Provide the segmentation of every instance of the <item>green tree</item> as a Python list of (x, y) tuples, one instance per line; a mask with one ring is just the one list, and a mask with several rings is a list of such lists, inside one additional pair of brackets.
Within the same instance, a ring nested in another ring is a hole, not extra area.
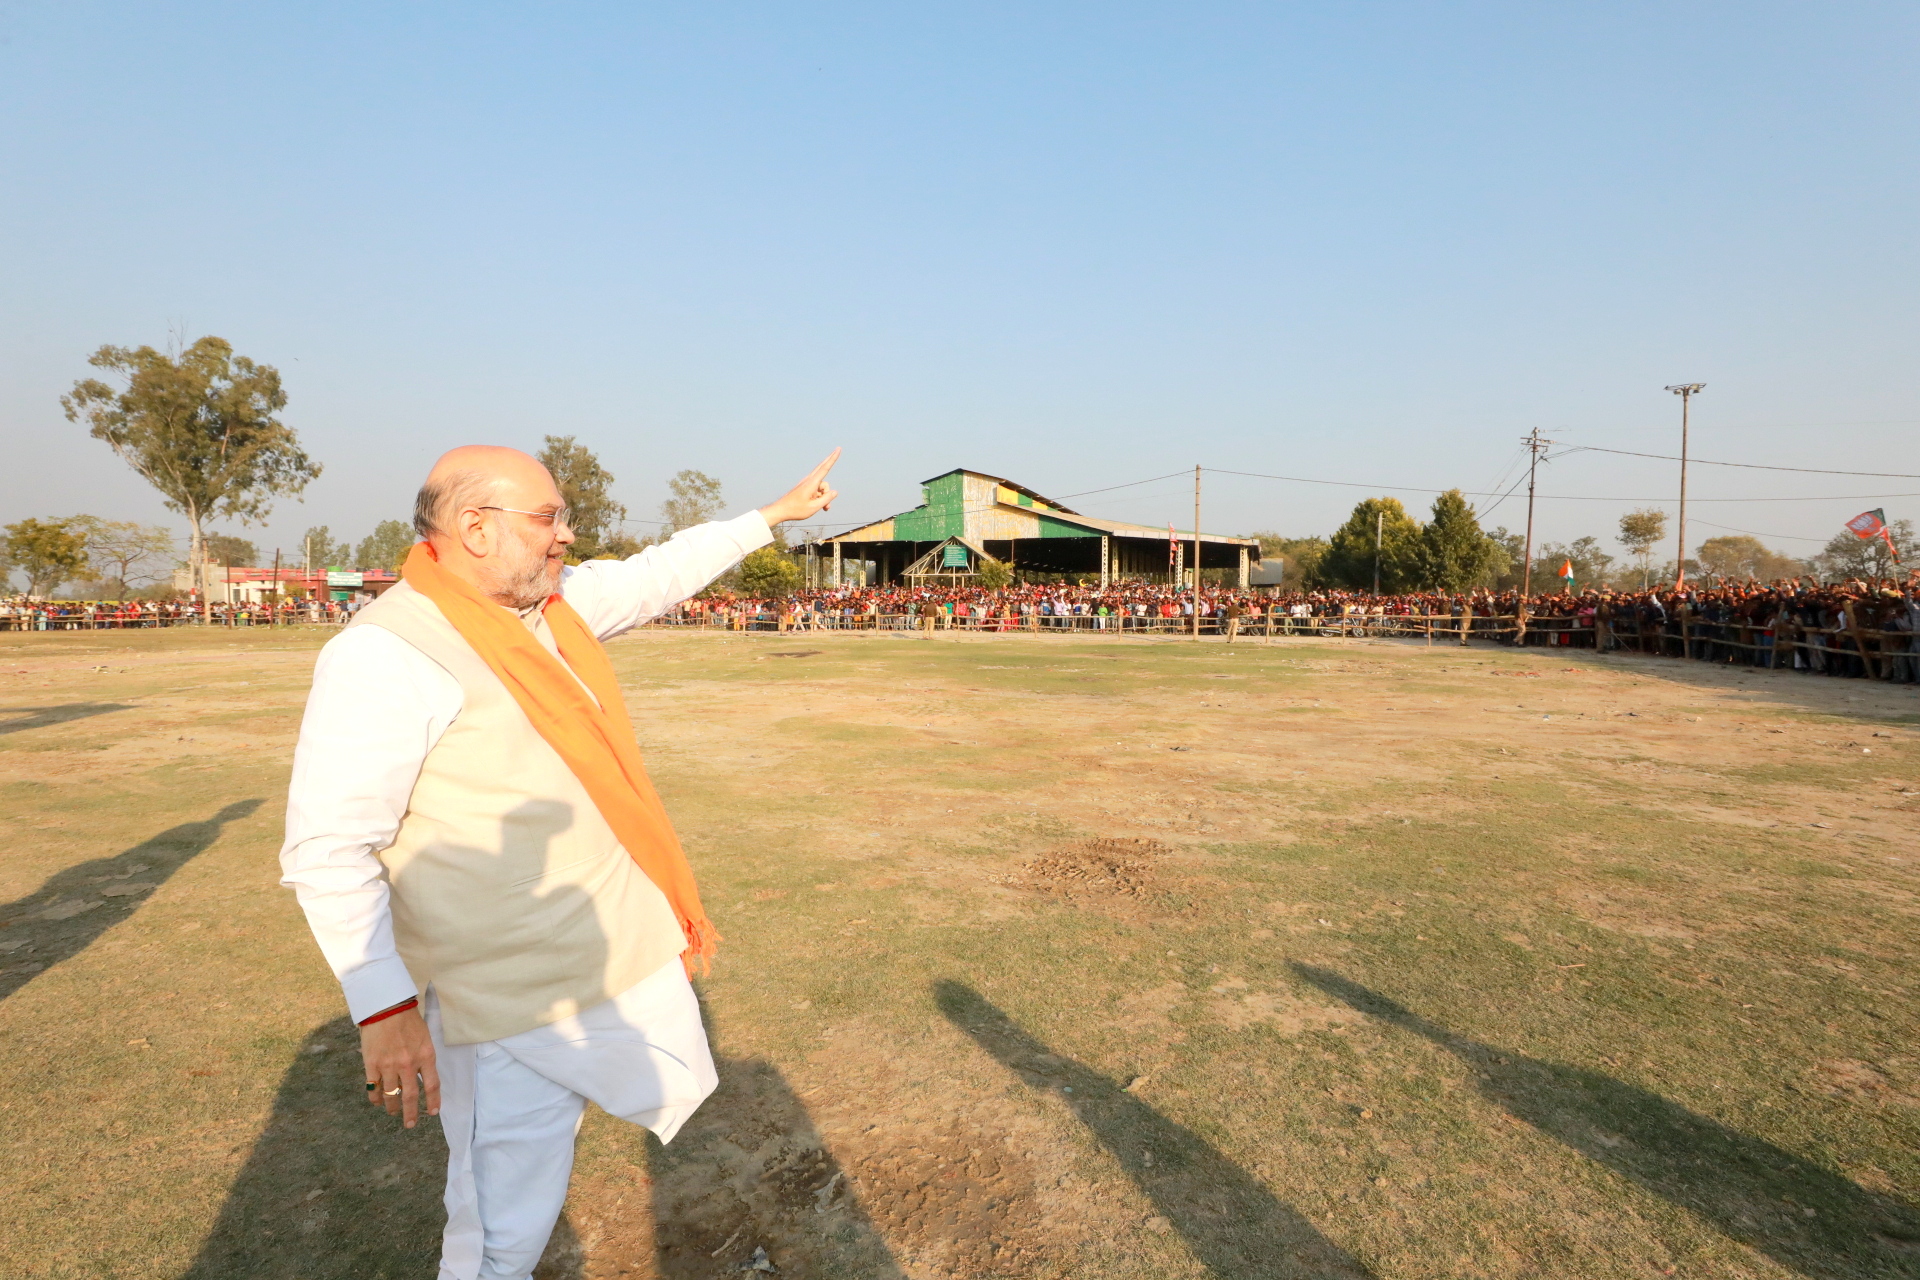
[(1560, 576), (1560, 569), (1570, 562), (1574, 569), (1575, 590), (1597, 585), (1606, 579), (1607, 571), (1615, 558), (1603, 550), (1598, 540), (1590, 536), (1583, 536), (1568, 544), (1547, 543), (1538, 548), (1534, 564), (1532, 587), (1536, 593), (1551, 592), (1564, 589), (1564, 580)]
[(713, 520), (723, 509), (722, 489), (719, 481), (696, 470), (682, 470), (668, 482), (669, 498), (661, 504), (660, 513), (665, 526), (664, 536)]
[(354, 554), (354, 568), (364, 571), (385, 571), (398, 570), (417, 539), (411, 523), (388, 519), (379, 523), (368, 537), (362, 540)]
[(1708, 539), (1696, 548), (1697, 558), (1705, 573), (1724, 579), (1755, 579), (1764, 582), (1779, 578), (1795, 577), (1806, 571), (1804, 562), (1772, 551), (1756, 538), (1748, 535), (1725, 535)]
[(1283, 588), (1298, 589), (1313, 579), (1317, 569), (1328, 548), (1327, 540), (1317, 536), (1298, 538), (1284, 536), (1272, 531), (1257, 531), (1249, 535), (1260, 542), (1263, 559), (1278, 557), (1284, 563)]
[(632, 554), (627, 548), (628, 544), (638, 551), (638, 544), (623, 535), (620, 527), (628, 509), (613, 498), (610, 489), (615, 477), (603, 467), (595, 454), (572, 436), (546, 436), (539, 458), (552, 476), (569, 511), (569, 523), (576, 537), (570, 554), (578, 561)]
[(301, 450), (296, 434), (275, 416), (288, 403), (277, 369), (235, 355), (226, 340), (210, 336), (196, 340), (175, 358), (145, 345), (134, 349), (102, 345), (88, 363), (127, 380), (120, 392), (98, 379), (81, 379), (61, 401), (69, 420), (86, 422), (93, 437), (104, 442), (160, 492), (167, 507), (186, 516), (190, 533), (189, 561), (204, 608), (206, 604), (204, 522), (217, 516), (248, 522), (265, 518), (276, 496), (299, 493), (322, 469)]
[(764, 598), (783, 596), (799, 589), (804, 575), (790, 553), (776, 546), (766, 546), (749, 553), (744, 558), (737, 573), (742, 593), (749, 596)]
[(88, 559), (88, 578), (101, 584), (102, 595), (123, 599), (162, 580), (168, 574), (175, 551), (174, 534), (164, 526), (105, 520), (81, 515), (70, 522), (83, 538)]
[(27, 593), (31, 596), (45, 596), (61, 583), (84, 575), (88, 564), (84, 534), (69, 520), (29, 518), (5, 527), (8, 560), (13, 568), (25, 574), (28, 580)]
[(1432, 519), (1421, 529), (1419, 547), (1420, 583), (1428, 588), (1454, 592), (1465, 591), (1484, 581), (1489, 571), (1497, 567), (1504, 554), (1503, 550), (1481, 530), (1474, 510), (1457, 488), (1441, 494), (1433, 504)]
[(1012, 585), (1014, 576), (1012, 567), (1005, 562), (996, 560), (982, 559), (979, 564), (976, 581), (980, 587), (990, 590), (1002, 590)]
[[(1826, 581), (1833, 582), (1854, 578), (1892, 577), (1899, 573), (1900, 566), (1896, 565), (1885, 538), (1879, 536), (1863, 539), (1844, 529), (1829, 541), (1813, 562), (1817, 573)], [(1902, 519), (1889, 522), (1888, 530), (1899, 553), (1899, 560), (1909, 566), (1913, 564), (1917, 549), (1913, 522)]]
[(315, 573), (322, 573), (329, 568), (350, 568), (353, 561), (353, 549), (350, 542), (333, 540), (328, 526), (315, 526), (306, 531), (299, 549), (305, 566)]
[[(1397, 498), (1369, 498), (1358, 503), (1347, 521), (1332, 535), (1314, 576), (1318, 584), (1370, 591), (1374, 581), (1377, 560), (1381, 592), (1398, 593), (1415, 587), (1420, 577), (1420, 525), (1407, 514)], [(1379, 536), (1376, 555), (1376, 530)]]
[(204, 534), (202, 544), (208, 561), (218, 566), (256, 566), (259, 559), (258, 548), (254, 542), (234, 535), (222, 534)]
[(1618, 541), (1639, 561), (1643, 579), (1642, 588), (1646, 589), (1650, 581), (1649, 563), (1652, 550), (1665, 538), (1667, 517), (1664, 511), (1652, 508), (1641, 508), (1620, 516)]
[(1517, 589), (1521, 585), (1526, 553), (1524, 533), (1510, 532), (1503, 526), (1498, 526), (1487, 536), (1495, 548), (1496, 554), (1482, 584), (1497, 590)]

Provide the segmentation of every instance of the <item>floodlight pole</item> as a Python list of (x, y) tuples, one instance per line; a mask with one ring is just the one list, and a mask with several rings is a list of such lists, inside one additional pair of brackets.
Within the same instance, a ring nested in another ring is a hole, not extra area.
[(1195, 468), (1193, 590), (1192, 619), (1192, 638), (1197, 641), (1200, 635), (1201, 539), (1200, 531), (1201, 511), (1201, 467), (1197, 464)]
[(1675, 590), (1681, 589), (1685, 583), (1685, 552), (1687, 475), (1690, 397), (1704, 389), (1704, 384), (1678, 384), (1665, 387), (1668, 391), (1681, 397), (1683, 405), (1678, 525), (1678, 555), (1676, 565)]

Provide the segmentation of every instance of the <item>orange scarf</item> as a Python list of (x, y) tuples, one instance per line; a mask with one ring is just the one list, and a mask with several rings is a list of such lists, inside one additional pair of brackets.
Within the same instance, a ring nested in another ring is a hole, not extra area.
[(624, 848), (668, 901), (684, 933), (688, 947), (682, 957), (689, 974), (707, 971), (720, 938), (701, 907), (694, 876), (663, 806), (646, 773), (618, 683), (604, 649), (576, 611), (557, 593), (542, 608), (565, 664), (555, 659), (516, 614), (485, 597), (472, 585), (447, 571), (426, 542), (413, 546), (401, 572), (406, 582), (431, 600), (506, 687), (542, 738), (556, 751), (583, 786)]

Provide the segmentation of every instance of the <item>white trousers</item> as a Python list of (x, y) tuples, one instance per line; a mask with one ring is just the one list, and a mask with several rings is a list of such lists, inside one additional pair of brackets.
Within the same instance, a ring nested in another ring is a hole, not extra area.
[(575, 1016), (503, 1039), (475, 1044), (445, 1044), (437, 998), (430, 986), (422, 1003), (436, 1052), (441, 1089), (440, 1118), (449, 1150), (445, 1230), (439, 1280), (526, 1280), (544, 1251), (565, 1199), (578, 1129), (589, 1099), (610, 1114), (653, 1130), (666, 1143), (716, 1086), (717, 1078), (692, 989), (677, 958), (630, 989)]

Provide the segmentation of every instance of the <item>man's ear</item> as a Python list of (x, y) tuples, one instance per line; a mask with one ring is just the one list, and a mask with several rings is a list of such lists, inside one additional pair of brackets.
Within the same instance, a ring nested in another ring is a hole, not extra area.
[(467, 508), (456, 515), (455, 523), (456, 540), (469, 557), (479, 559), (486, 558), (491, 553), (494, 534), (483, 512), (475, 508)]

